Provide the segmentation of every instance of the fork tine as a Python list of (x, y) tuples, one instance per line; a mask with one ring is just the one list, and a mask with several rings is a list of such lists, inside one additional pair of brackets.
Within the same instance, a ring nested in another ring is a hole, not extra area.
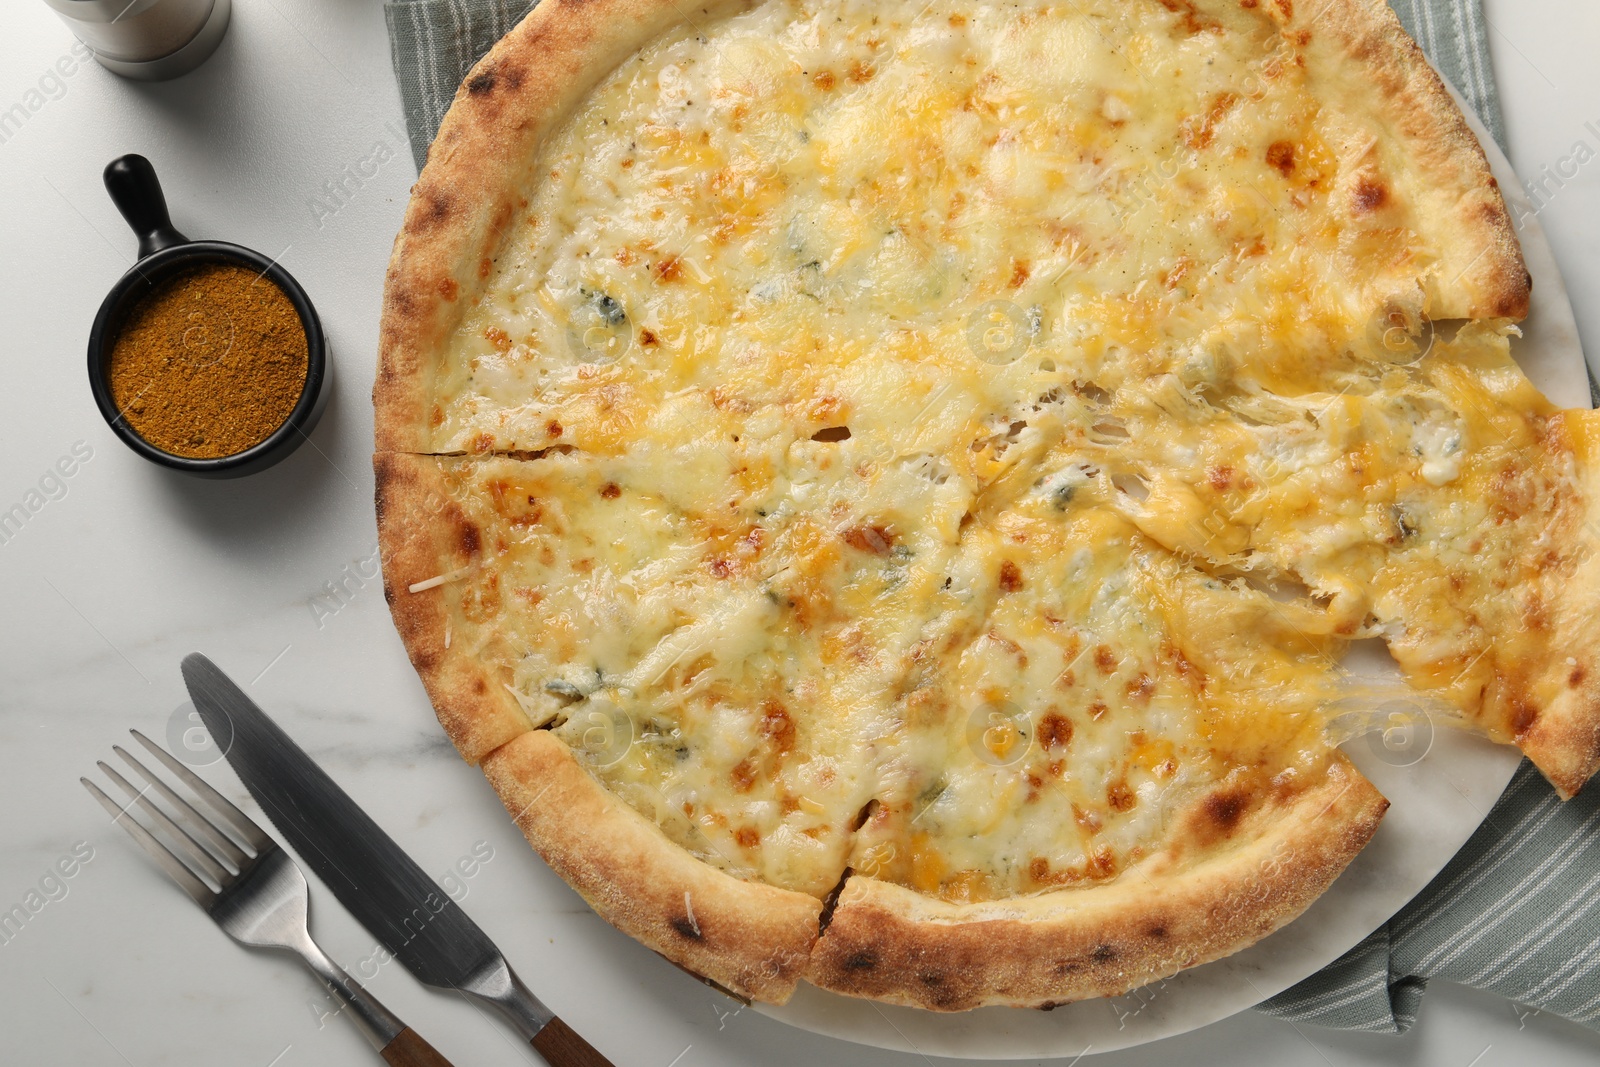
[(96, 761), (101, 771), (122, 789), (151, 816), (157, 826), (167, 832), (170, 838), (177, 841), (187, 851), (203, 873), (209, 876), (221, 886), (225, 886), (234, 879), (234, 874), (226, 869), (207, 851), (150, 799), (143, 790), (138, 790), (117, 771), (104, 761)]
[(236, 867), (242, 869), (248, 857), (231, 839), (195, 809), (181, 796), (121, 746), (115, 744), (112, 749), (135, 770), (173, 806), (180, 822), (188, 829), (197, 831), (206, 837), (221, 854), (222, 858)]
[(113, 821), (128, 833), (152, 859), (204, 909), (209, 909), (216, 899), (217, 894), (198, 878), (158, 840), (90, 780), (81, 777), (80, 781), (110, 815)]
[(135, 728), (129, 732), (172, 772), (178, 776), (199, 798), (208, 803), (229, 821), (244, 837), (246, 841), (258, 854), (265, 850), (277, 847), (276, 842), (269, 836), (250, 818), (186, 766), (139, 731)]

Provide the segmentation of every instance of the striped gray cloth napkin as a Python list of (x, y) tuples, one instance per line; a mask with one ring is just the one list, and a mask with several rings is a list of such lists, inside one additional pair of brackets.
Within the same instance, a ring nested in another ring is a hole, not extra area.
[[(1513, 1000), (1600, 1028), (1600, 833), (1600, 787), (1564, 805), (1526, 761), (1481, 828), (1439, 876), (1395, 917), (1335, 963), (1258, 1007), (1269, 1014), (1332, 1027), (1390, 1033), (1403, 1032), (1413, 1024), (1428, 979), (1439, 978), (1495, 991)], [(385, 6), (393, 62), (400, 87), (414, 157), (420, 169), (439, 123), (468, 69), (534, 5), (526, 0), (389, 0)], [(1390, 0), (1401, 19), (1429, 57), (1464, 96), (1503, 147), (1504, 131), (1479, 0)]]
[(385, 7), (392, 61), (400, 88), (412, 153), (419, 171), (425, 163), (429, 147), (458, 87), (471, 67), (534, 6), (537, 0), (387, 0)]

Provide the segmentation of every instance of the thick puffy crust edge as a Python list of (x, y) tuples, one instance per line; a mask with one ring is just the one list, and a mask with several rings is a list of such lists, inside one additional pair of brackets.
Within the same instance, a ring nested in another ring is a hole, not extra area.
[(946, 903), (876, 879), (852, 876), (841, 892), (830, 922), (813, 952), (808, 981), (841, 993), (941, 1011), (958, 1011), (986, 1005), (1045, 1006), (1094, 997), (1112, 996), (1245, 948), (1300, 915), (1334, 880), (1373, 835), (1388, 803), (1343, 757), (1336, 757), (1325, 779), (1280, 804), (1268, 803), (1234, 829), (1228, 846), (1166, 873), (1153, 863), (1093, 890), (1058, 890), (1035, 897), (964, 905)]
[[(1397, 151), (1392, 154), (1416, 180), (1407, 191), (1416, 200), (1424, 231), (1443, 242), (1436, 275), (1428, 287), (1431, 319), (1523, 319), (1527, 313), (1532, 285), (1506, 204), (1481, 146), (1437, 73), (1384, 0), (1261, 0), (1278, 20), (1291, 44), (1299, 44), (1301, 34), (1311, 35), (1301, 47), (1313, 79), (1344, 109), (1365, 114), (1373, 126), (1386, 131)], [(1359, 165), (1368, 148), (1348, 144), (1341, 149), (1346, 165)]]
[(1555, 533), (1567, 542), (1563, 547), (1576, 558), (1576, 567), (1562, 574), (1545, 593), (1548, 615), (1548, 646), (1551, 651), (1544, 677), (1531, 680), (1537, 714), (1531, 725), (1517, 735), (1517, 744), (1566, 800), (1577, 794), (1600, 766), (1600, 496), (1600, 412), (1570, 411), (1553, 416), (1555, 436), (1562, 446), (1571, 448), (1577, 464), (1577, 481), (1584, 500), (1570, 528)]
[(464, 758), (475, 765), (496, 748), (533, 727), (531, 721), (505, 686), (510, 677), (501, 678), (483, 665), (491, 658), (480, 653), (498, 638), (493, 631), (469, 622), (454, 610), (449, 582), (412, 593), (411, 585), (475, 565), (482, 555), (481, 533), (453, 499), (438, 458), (380, 451), (374, 457), (378, 537), (385, 596), (398, 633), (446, 732)]
[(700, 861), (606, 789), (585, 770), (567, 744), (542, 729), (519, 736), (484, 759), (483, 770), (524, 835), (546, 862), (608, 922), (668, 959), (735, 994), (779, 1004), (788, 1000), (805, 968), (817, 936), (822, 903), (812, 896), (734, 878)]
[(441, 125), (412, 194), (388, 264), (381, 315), (378, 369), (373, 390), (377, 451), (431, 452), (434, 382), (443, 346), (498, 256), (516, 212), (526, 206), (524, 194), (539, 143), (594, 85), (647, 41), (678, 21), (710, 17), (738, 6), (739, 0), (713, 0), (685, 7), (670, 0), (550, 0), (537, 6), (468, 73)]

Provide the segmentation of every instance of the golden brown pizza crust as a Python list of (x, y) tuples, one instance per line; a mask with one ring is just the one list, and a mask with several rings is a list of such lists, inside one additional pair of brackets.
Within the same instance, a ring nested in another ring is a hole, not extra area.
[(498, 676), (486, 664), (509, 660), (488, 653), (498, 637), (493, 628), (473, 625), (452, 608), (450, 582), (412, 593), (410, 586), (478, 564), (483, 553), (482, 534), (454, 501), (440, 460), (431, 457), (380, 451), (374, 455), (379, 543), (385, 593), (396, 627), (445, 729), (466, 761), (477, 764), (491, 751), (532, 727), (531, 721), (505, 685), (512, 679)]
[(803, 972), (818, 932), (822, 902), (808, 895), (736, 879), (698, 860), (615, 796), (584, 770), (567, 744), (543, 730), (523, 734), (486, 757), (482, 768), (532, 846), (603, 918), (648, 947), (735, 994), (774, 1003), (786, 1002)]
[(1571, 449), (1578, 465), (1578, 481), (1584, 495), (1583, 506), (1568, 527), (1551, 531), (1574, 562), (1572, 569), (1555, 571), (1545, 591), (1549, 656), (1540, 677), (1530, 681), (1530, 723), (1517, 731), (1517, 744), (1554, 785), (1563, 799), (1571, 799), (1600, 766), (1600, 631), (1594, 605), (1600, 604), (1600, 412), (1569, 411), (1552, 416), (1552, 434), (1558, 447)]
[(1297, 917), (1329, 886), (1372, 836), (1389, 803), (1341, 756), (1333, 758), (1326, 779), (1290, 798), (1267, 802), (1235, 823), (1236, 801), (1208, 797), (1194, 814), (1193, 834), (1201, 835), (1223, 823), (1230, 845), (1202, 847), (1195, 865), (1166, 870), (1156, 861), (1093, 889), (1064, 889), (1029, 898), (953, 905), (872, 878), (852, 877), (844, 887), (825, 932), (813, 952), (807, 979), (833, 991), (942, 1011), (957, 1011), (985, 1005), (1044, 1006), (1092, 997), (1117, 995), (1188, 967), (1223, 957), (1251, 944)]
[[(1347, 142), (1334, 146), (1350, 175), (1341, 191), (1361, 214), (1381, 214), (1388, 201), (1413, 204), (1426, 234), (1441, 243), (1439, 260), (1428, 288), (1430, 319), (1524, 319), (1532, 286), (1510, 216), (1483, 150), (1442, 81), (1384, 0), (1262, 0), (1262, 6), (1280, 23), (1285, 39), (1305, 57), (1309, 76), (1346, 110), (1366, 116), (1372, 126), (1389, 132), (1386, 144)], [(1400, 190), (1390, 188), (1396, 180), (1406, 183)]]
[(374, 390), (376, 448), (380, 451), (430, 452), (434, 412), (433, 383), (443, 345), (496, 259), (515, 212), (526, 206), (523, 194), (539, 143), (598, 81), (645, 42), (679, 21), (709, 19), (740, 4), (738, 0), (681, 4), (673, 0), (555, 0), (537, 6), (471, 70), (458, 91), (429, 150), (428, 160), (415, 186), (388, 265), (380, 330), (379, 364)]

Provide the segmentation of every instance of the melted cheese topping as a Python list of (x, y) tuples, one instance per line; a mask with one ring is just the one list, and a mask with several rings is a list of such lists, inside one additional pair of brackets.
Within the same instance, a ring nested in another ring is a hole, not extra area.
[[(1384, 637), (1411, 679), (1510, 739), (1545, 651), (1534, 635), (1540, 589), (1576, 564), (1560, 547), (1581, 509), (1572, 450), (1549, 431), (1550, 411), (1509, 360), (1505, 328), (1475, 325), (1450, 341), (1415, 338), (1438, 258), (1404, 198), (1390, 193), (1381, 149), (1347, 163), (1327, 145), (1363, 132), (1319, 100), (1269, 21), (1242, 9), (1201, 27), (1171, 4), (1098, 0), (1027, 12), (965, 5), (769, 0), (747, 13), (666, 35), (613, 73), (541, 151), (527, 208), (441, 364), (432, 441), (465, 513), (488, 533), (481, 565), (446, 586), (470, 653), (498, 666), (535, 725), (557, 729), (608, 786), (701, 858), (734, 874), (823, 895), (851, 868), (961, 901), (1102, 881), (1195, 839), (1193, 812), (1220, 789), (1256, 800), (1326, 766), (1325, 711), (1345, 690), (1338, 663), (1350, 641)], [(534, 460), (474, 454), (552, 449)]]

